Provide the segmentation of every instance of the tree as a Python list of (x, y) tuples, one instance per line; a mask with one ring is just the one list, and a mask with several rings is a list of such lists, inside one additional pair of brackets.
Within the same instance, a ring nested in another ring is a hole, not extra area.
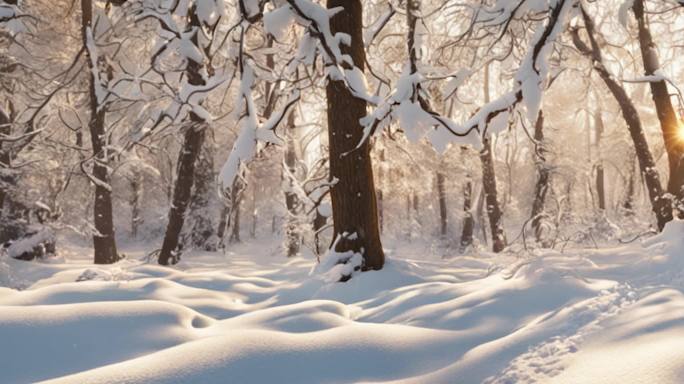
[[(216, 87), (213, 68), (209, 59), (213, 32), (218, 21), (217, 13), (199, 12), (197, 3), (192, 3), (188, 9), (179, 9), (183, 4), (176, 3), (169, 8), (157, 8), (153, 11), (148, 10), (143, 3), (139, 11), (140, 19), (149, 17), (158, 20), (163, 29), (181, 41), (180, 46), (189, 46), (195, 49), (180, 52), (185, 62), (184, 75), (188, 84), (181, 91), (190, 107), (183, 121), (183, 143), (178, 156), (177, 165), (177, 175), (174, 186), (172, 201), (168, 216), (168, 221), (161, 250), (158, 257), (158, 262), (163, 265), (174, 264), (179, 261), (183, 247), (179, 240), (188, 206), (192, 197), (191, 193), (195, 180), (195, 167), (203, 147), (208, 126), (206, 110), (201, 106), (207, 91)], [(176, 13), (185, 14), (185, 28), (181, 31), (177, 25), (168, 25), (166, 19)], [(169, 44), (165, 44), (155, 55), (155, 60), (168, 48)], [(204, 32), (208, 42), (204, 40), (200, 41), (200, 30)], [(183, 106), (177, 106), (176, 115)], [(153, 61), (153, 67), (157, 64)]]
[(547, 150), (545, 146), (543, 127), (544, 127), (544, 118), (543, 111), (540, 110), (535, 126), (534, 137), (535, 151), (534, 151), (537, 174), (537, 180), (535, 186), (534, 198), (532, 206), (531, 218), (532, 222), (531, 225), (533, 229), (537, 242), (541, 242), (542, 228), (542, 222), (545, 203), (550, 184), (550, 175), (551, 171), (549, 166), (546, 162), (545, 154)]
[(599, 75), (619, 105), (624, 119), (628, 126), (629, 132), (632, 139), (642, 174), (645, 181), (652, 209), (656, 217), (658, 229), (662, 230), (667, 222), (673, 219), (671, 202), (665, 196), (653, 158), (647, 142), (637, 110), (626, 92), (604, 65), (600, 48), (596, 40), (596, 33), (593, 20), (581, 4), (580, 10), (590, 45), (586, 45), (580, 36), (577, 26), (571, 30), (573, 43), (580, 53), (592, 60), (593, 68)]
[(669, 177), (666, 191), (675, 197), (675, 206), (680, 216), (684, 216), (684, 206), (682, 202), (684, 198), (684, 163), (681, 158), (684, 154), (684, 142), (681, 137), (683, 128), (673, 107), (666, 81), (660, 72), (660, 64), (656, 45), (653, 39), (645, 13), (644, 0), (634, 0), (632, 7), (638, 26), (638, 38), (645, 75), (650, 78), (649, 84), (651, 91), (662, 133), (668, 158)]
[[(119, 258), (116, 245), (113, 217), (110, 176), (107, 164), (111, 155), (107, 147), (105, 98), (107, 94), (105, 87), (105, 80), (101, 78), (103, 74), (100, 69), (100, 63), (105, 61), (98, 56), (93, 29), (93, 13), (92, 0), (81, 0), (81, 7), (82, 16), (81, 25), (81, 32), (90, 74), (89, 79), (89, 103), (90, 119), (88, 125), (90, 132), (93, 156), (93, 170), (90, 179), (95, 185), (95, 194), (93, 210), (95, 232), (93, 236), (94, 248), (94, 260), (96, 264), (108, 264), (116, 262)], [(87, 175), (88, 173), (82, 163), (82, 168)]]
[[(366, 116), (366, 101), (354, 96), (343, 81), (330, 79), (326, 87), (328, 106), (328, 128), (330, 163), (330, 180), (336, 180), (331, 192), (334, 232), (334, 238), (338, 239), (334, 250), (338, 252), (354, 251), (363, 254), (362, 270), (377, 270), (383, 267), (385, 259), (379, 232), (377, 204), (370, 153), (370, 143), (363, 140), (363, 127), (359, 121)], [(339, 6), (343, 9), (330, 19), (331, 33), (347, 33), (351, 38), (349, 46), (342, 46), (342, 54), (348, 54), (352, 60), (352, 65), (363, 71), (365, 60), (362, 25), (363, 15), (361, 0), (327, 0), (328, 10)]]
[[(494, 160), (491, 140), (491, 136), (487, 135), (483, 139), (483, 147), (480, 153), (480, 158), (482, 166), (482, 181), (484, 196), (484, 202), (488, 216), (492, 241), (492, 250), (497, 253), (502, 251), (506, 246), (506, 240), (503, 223), (503, 213), (497, 195), (497, 183), (494, 165)], [(489, 67), (485, 65), (484, 88), (485, 104), (489, 103)]]

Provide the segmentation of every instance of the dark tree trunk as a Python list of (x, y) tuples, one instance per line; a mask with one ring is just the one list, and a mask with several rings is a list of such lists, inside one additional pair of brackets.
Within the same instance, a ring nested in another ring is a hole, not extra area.
[[(384, 252), (381, 245), (378, 222), (377, 203), (373, 181), (373, 174), (368, 141), (364, 142), (359, 148), (355, 149), (361, 140), (363, 133), (359, 120), (367, 114), (367, 106), (365, 101), (353, 96), (342, 81), (330, 81), (326, 85), (330, 160), (330, 178), (339, 180), (331, 189), (334, 229), (333, 239), (340, 237), (335, 250), (339, 252), (352, 251), (362, 253), (363, 259), (362, 270), (380, 270), (384, 264)], [(341, 11), (331, 18), (330, 23), (332, 34), (345, 33), (351, 36), (351, 45), (342, 47), (343, 53), (350, 55), (356, 67), (363, 71), (365, 60), (362, 25), (362, 4), (360, 0), (327, 0), (328, 9), (342, 7)], [(344, 234), (356, 234), (354, 238), (345, 237)]]
[[(92, 175), (95, 186), (95, 197), (93, 213), (96, 232), (93, 236), (94, 250), (94, 263), (99, 264), (108, 264), (116, 262), (119, 258), (116, 247), (111, 194), (110, 177), (107, 164), (109, 160), (106, 147), (105, 117), (106, 109), (104, 105), (100, 105), (97, 97), (96, 88), (101, 85), (96, 84), (95, 71), (99, 71), (92, 62), (99, 59), (91, 57), (92, 52), (88, 49), (86, 50), (90, 72), (89, 81), (89, 106), (90, 114), (89, 127), (94, 158)], [(94, 45), (94, 38), (92, 30), (92, 4), (90, 0), (81, 0), (82, 20), (82, 32), (83, 44), (87, 46), (90, 39)]]
[(224, 204), (220, 214), (219, 223), (217, 229), (217, 236), (219, 241), (219, 245), (222, 246), (225, 235), (226, 230), (229, 225), (230, 213), (230, 207), (228, 204)]
[(285, 201), (288, 214), (286, 225), (286, 246), (287, 257), (292, 257), (298, 255), (300, 248), (300, 238), (298, 228), (298, 223), (297, 216), (299, 215), (300, 203), (296, 193), (293, 190), (295, 183), (292, 179), (296, 173), (296, 164), (297, 158), (295, 132), (295, 112), (291, 111), (288, 117), (287, 126), (288, 132), (286, 136), (287, 144), (285, 154), (285, 165), (290, 176), (286, 177)]
[(138, 233), (139, 225), (141, 224), (142, 220), (140, 213), (140, 202), (142, 198), (143, 190), (143, 180), (141, 175), (136, 172), (130, 179), (131, 195), (130, 201), (131, 209), (131, 237), (136, 240)]
[(195, 164), (200, 152), (205, 136), (205, 128), (202, 120), (191, 112), (191, 123), (184, 135), (184, 140), (181, 148), (179, 152), (177, 172), (172, 202), (168, 217), (168, 222), (164, 239), (159, 257), (159, 264), (166, 265), (175, 264), (179, 261), (183, 247), (180, 243), (180, 236), (185, 218), (185, 213), (190, 202), (195, 170)]
[(436, 178), (437, 178), (436, 185), (437, 183), (437, 188), (439, 204), (440, 214), (440, 234), (444, 239), (447, 234), (447, 230), (448, 222), (445, 185), (446, 179), (445, 175), (441, 172), (437, 172)]
[(542, 230), (541, 226), (543, 215), (545, 202), (549, 187), (550, 181), (550, 170), (545, 157), (545, 145), (543, 129), (544, 125), (544, 117), (541, 109), (536, 120), (534, 137), (537, 146), (535, 152), (535, 162), (537, 170), (537, 181), (535, 185), (535, 192), (531, 215), (532, 225), (536, 240), (539, 242), (541, 241)]
[(577, 29), (573, 30), (573, 41), (578, 50), (593, 60), (594, 67), (620, 106), (623, 117), (627, 124), (634, 146), (642, 174), (645, 180), (653, 211), (656, 217), (658, 227), (661, 231), (666, 223), (673, 219), (671, 201), (665, 196), (654, 161), (645, 136), (638, 113), (633, 103), (624, 89), (603, 65), (600, 48), (595, 39), (593, 21), (583, 8), (582, 13), (590, 41), (591, 49), (581, 40)]
[[(680, 217), (684, 215), (684, 208), (681, 201), (684, 197), (682, 187), (684, 183), (684, 167), (681, 159), (684, 154), (684, 142), (681, 138), (681, 127), (671, 100), (667, 85), (665, 80), (649, 82), (664, 140), (666, 152), (668, 156), (669, 172), (667, 191), (677, 199), (675, 206)], [(646, 76), (654, 75), (661, 68), (657, 52), (657, 47), (652, 37), (645, 13), (643, 0), (634, 0), (633, 9), (638, 24), (640, 49)]]
[(492, 250), (496, 253), (500, 252), (506, 247), (506, 239), (503, 226), (503, 213), (500, 207), (497, 196), (497, 188), (492, 149), (490, 138), (485, 137), (483, 141), (483, 149), (480, 154), (480, 158), (482, 163), (484, 199), (489, 220), (492, 243)]
[(461, 247), (465, 249), (465, 248), (473, 244), (474, 220), (472, 213), (472, 197), (473, 189), (472, 178), (467, 174), (463, 192), (463, 199), (464, 197), (463, 208), (464, 215), (460, 243)]
[(189, 231), (188, 236), (193, 247), (210, 251), (215, 250), (216, 244), (211, 244), (210, 241), (214, 234), (214, 227), (212, 222), (211, 207), (211, 197), (215, 190), (213, 185), (214, 175), (214, 171), (213, 152), (210, 144), (205, 140), (200, 153), (196, 161), (194, 181), (194, 185), (191, 194), (191, 201), (189, 206), (188, 223)]
[[(8, 187), (13, 183), (13, 178), (5, 173), (4, 170), (10, 168), (11, 164), (11, 152), (10, 148), (5, 148), (5, 143), (0, 142), (0, 219), (3, 219), (4, 207), (5, 202), (8, 191)], [(9, 136), (11, 133), (11, 117), (4, 111), (0, 109), (0, 134)]]
[[(194, 182), (196, 163), (202, 149), (206, 134), (207, 125), (202, 118), (191, 111), (186, 121), (184, 140), (178, 156), (177, 167), (177, 176), (175, 182), (172, 203), (169, 211), (167, 228), (158, 260), (161, 265), (175, 264), (179, 261), (183, 246), (179, 240), (185, 218), (185, 214), (191, 199), (191, 193)], [(199, 63), (189, 59), (185, 72), (189, 85), (201, 86), (206, 84), (203, 74), (204, 70), (208, 69), (204, 62)], [(189, 28), (203, 28), (194, 5), (188, 12)], [(191, 39), (193, 45), (198, 46), (198, 33), (195, 33)]]
[(385, 175), (384, 169), (385, 165), (385, 149), (383, 148), (379, 151), (379, 155), (378, 160), (379, 160), (378, 169), (378, 176), (377, 201), (379, 221), (379, 228), (381, 234), (384, 230), (384, 194), (382, 186)]
[(240, 233), (240, 213), (242, 200), (241, 196), (242, 192), (235, 187), (233, 195), (235, 197), (231, 200), (234, 202), (231, 207), (231, 216), (232, 214), (231, 223), (231, 232), (229, 240), (230, 243), (237, 243), (241, 242)]

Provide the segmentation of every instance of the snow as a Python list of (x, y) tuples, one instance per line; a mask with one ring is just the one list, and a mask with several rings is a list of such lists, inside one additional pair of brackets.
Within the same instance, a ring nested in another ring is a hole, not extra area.
[(684, 235), (684, 221), (670, 222), (663, 233), (643, 242), (603, 249), (577, 249), (565, 252), (533, 250), (528, 254), (479, 254), (445, 258), (396, 243), (396, 249), (388, 249), (388, 262), (383, 270), (359, 273), (346, 283), (338, 283), (327, 274), (335, 269), (352, 267), (355, 263), (337, 264), (341, 254), (330, 254), (319, 266), (311, 255), (285, 259), (276, 245), (263, 241), (236, 246), (229, 253), (190, 253), (174, 269), (137, 261), (142, 248), (129, 246), (129, 258), (113, 265), (92, 267), (88, 250), (70, 243), (55, 260), (30, 263), (4, 259), (1, 281), (24, 289), (0, 288), (0, 357), (3, 362), (2, 382), (25, 383), (46, 380), (51, 383), (220, 383), (229, 382), (252, 383), (337, 383), (344, 382), (407, 383), (680, 383), (684, 372)]
[(289, 6), (284, 6), (264, 14), (264, 24), (266, 32), (272, 35), (278, 41), (282, 40), (285, 36), (287, 27), (291, 24), (295, 16)]

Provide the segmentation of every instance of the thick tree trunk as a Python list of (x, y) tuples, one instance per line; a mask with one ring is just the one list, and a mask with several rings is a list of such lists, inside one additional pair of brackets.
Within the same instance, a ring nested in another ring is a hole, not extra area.
[[(106, 110), (105, 106), (99, 104), (96, 89), (102, 85), (96, 84), (95, 72), (99, 70), (94, 63), (99, 59), (91, 56), (93, 52), (86, 48), (86, 54), (90, 71), (89, 82), (89, 106), (90, 114), (89, 127), (94, 158), (92, 175), (95, 185), (95, 197), (93, 213), (94, 219), (94, 225), (96, 232), (93, 236), (94, 250), (94, 263), (99, 264), (108, 264), (116, 262), (119, 258), (116, 247), (111, 194), (110, 177), (107, 164), (109, 160), (106, 147), (105, 116)], [(92, 30), (92, 4), (90, 0), (81, 0), (82, 20), (82, 32), (83, 44), (87, 47), (95, 42)]]
[(540, 110), (536, 121), (535, 128), (534, 138), (538, 146), (535, 152), (535, 162), (537, 170), (537, 181), (535, 185), (535, 191), (531, 214), (532, 226), (537, 242), (541, 241), (542, 230), (541, 226), (543, 215), (545, 202), (550, 182), (550, 170), (545, 157), (545, 145), (543, 129), (544, 125), (544, 120), (543, 111)]
[(482, 163), (484, 198), (490, 225), (490, 230), (492, 241), (492, 250), (496, 253), (500, 252), (506, 247), (506, 239), (503, 226), (503, 213), (500, 207), (497, 196), (497, 188), (492, 149), (490, 138), (486, 137), (483, 141), (483, 149), (480, 154), (480, 158)]
[(624, 89), (603, 65), (600, 48), (594, 37), (594, 23), (585, 10), (581, 10), (584, 19), (591, 45), (591, 49), (582, 41), (577, 30), (573, 31), (573, 41), (578, 50), (593, 60), (594, 67), (618, 103), (624, 119), (627, 124), (634, 146), (642, 174), (645, 180), (652, 208), (657, 220), (658, 229), (662, 230), (666, 223), (673, 219), (671, 201), (665, 196), (654, 161), (645, 136), (638, 113), (633, 103)]
[[(353, 96), (342, 81), (330, 80), (327, 85), (329, 149), (330, 153), (330, 178), (338, 181), (331, 189), (334, 229), (334, 239), (339, 237), (335, 251), (339, 252), (352, 251), (361, 253), (363, 257), (362, 270), (378, 270), (384, 266), (384, 253), (380, 239), (376, 196), (373, 181), (373, 174), (368, 141), (364, 142), (359, 148), (355, 149), (361, 140), (363, 133), (359, 120), (367, 114), (365, 101)], [(356, 67), (363, 71), (365, 60), (362, 25), (362, 4), (360, 0), (327, 0), (328, 9), (342, 7), (341, 11), (331, 18), (330, 23), (332, 33), (347, 33), (351, 38), (351, 46), (342, 46), (343, 53), (350, 55)]]
[(440, 234), (444, 239), (447, 235), (448, 217), (447, 207), (446, 200), (446, 193), (445, 188), (446, 178), (443, 172), (437, 172), (436, 177), (436, 184), (437, 188), (439, 205), (440, 215)]
[[(671, 100), (666, 80), (650, 81), (649, 83), (661, 128), (668, 157), (669, 171), (669, 178), (667, 188), (668, 192), (677, 198), (676, 207), (680, 216), (684, 215), (684, 208), (681, 201), (684, 197), (684, 193), (682, 189), (684, 182), (684, 164), (681, 159), (684, 154), (684, 142), (681, 138), (683, 128), (681, 126)], [(646, 20), (643, 0), (634, 0), (633, 9), (638, 24), (639, 34), (639, 41), (645, 75), (650, 76), (656, 75), (656, 72), (660, 70), (660, 64), (656, 45), (651, 34), (647, 18)]]
[(214, 171), (213, 152), (209, 143), (205, 140), (200, 153), (196, 161), (195, 169), (194, 184), (191, 194), (191, 201), (189, 207), (190, 212), (188, 216), (188, 236), (193, 247), (210, 251), (215, 250), (216, 244), (211, 244), (210, 241), (215, 233), (212, 221), (211, 208), (211, 197), (215, 190), (213, 183), (214, 177)]

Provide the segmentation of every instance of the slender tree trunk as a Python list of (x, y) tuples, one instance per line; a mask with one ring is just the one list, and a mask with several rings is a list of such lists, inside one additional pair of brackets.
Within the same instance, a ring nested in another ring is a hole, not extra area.
[[(3, 219), (4, 207), (9, 185), (12, 184), (12, 178), (3, 171), (11, 167), (11, 152), (9, 148), (4, 148), (5, 144), (6, 143), (0, 142), (0, 219)], [(11, 119), (9, 115), (2, 110), (0, 110), (0, 134), (9, 136), (11, 133)]]
[(497, 191), (496, 178), (493, 159), (491, 142), (489, 138), (484, 138), (483, 149), (480, 154), (480, 158), (482, 163), (484, 199), (486, 205), (486, 209), (490, 225), (490, 230), (492, 241), (492, 250), (496, 253), (500, 252), (506, 247), (506, 239), (503, 226), (503, 213), (500, 207), (497, 196)]
[[(495, 253), (501, 252), (506, 247), (506, 239), (503, 226), (503, 213), (500, 206), (497, 195), (497, 187), (493, 156), (491, 138), (486, 136), (483, 140), (483, 148), (480, 154), (480, 159), (482, 164), (484, 201), (490, 225), (490, 229), (492, 240), (492, 248)], [(489, 92), (489, 65), (486, 64), (484, 78), (484, 98), (485, 104), (489, 102), (490, 97)]]
[(231, 234), (229, 240), (230, 243), (237, 243), (241, 242), (240, 233), (240, 212), (242, 200), (242, 193), (236, 189), (235, 190), (234, 196), (235, 198), (231, 201), (235, 202), (231, 208), (232, 219), (231, 220)]
[(190, 125), (185, 132), (183, 144), (180, 150), (178, 160), (177, 177), (175, 182), (172, 203), (169, 213), (169, 217), (165, 235), (163, 242), (162, 249), (159, 255), (159, 263), (163, 265), (176, 264), (180, 259), (183, 246), (180, 242), (180, 236), (185, 218), (185, 213), (190, 202), (192, 187), (194, 182), (195, 164), (201, 150), (205, 137), (205, 127), (202, 120), (191, 112)]
[(378, 174), (377, 201), (379, 221), (379, 228), (381, 234), (384, 230), (384, 198), (383, 183), (385, 176), (384, 168), (386, 159), (385, 158), (385, 149), (383, 148), (379, 150), (379, 155)]
[[(206, 134), (207, 124), (202, 118), (191, 111), (187, 117), (183, 144), (179, 153), (177, 164), (177, 176), (175, 181), (172, 204), (169, 212), (167, 228), (158, 260), (161, 265), (176, 264), (180, 259), (183, 246), (180, 242), (180, 236), (184, 222), (186, 211), (190, 202), (192, 188), (194, 183), (196, 164), (202, 150)], [(207, 84), (203, 72), (212, 69), (203, 62), (199, 63), (189, 58), (185, 72), (189, 85), (200, 86)], [(202, 24), (197, 15), (197, 11), (194, 5), (188, 12), (188, 22), (190, 28), (202, 29)], [(194, 45), (198, 47), (198, 32), (190, 39)]]
[(95, 197), (93, 213), (96, 232), (93, 236), (94, 250), (94, 263), (99, 264), (108, 264), (116, 262), (119, 258), (116, 247), (111, 194), (110, 177), (108, 170), (108, 156), (106, 146), (105, 118), (106, 108), (98, 102), (97, 88), (103, 85), (95, 84), (99, 79), (94, 76), (98, 70), (96, 63), (100, 58), (92, 57), (91, 49), (95, 42), (92, 27), (92, 4), (90, 0), (81, 0), (82, 20), (82, 34), (83, 44), (87, 47), (86, 54), (90, 71), (89, 82), (89, 106), (90, 114), (89, 127), (94, 158), (92, 175), (95, 185)]
[(595, 121), (594, 132), (594, 141), (596, 157), (596, 186), (598, 202), (598, 206), (600, 210), (605, 211), (606, 207), (606, 203), (605, 180), (601, 149), (601, 139), (604, 131), (604, 127), (600, 109), (595, 112), (594, 117)]
[(228, 204), (224, 204), (222, 208), (217, 229), (217, 234), (219, 245), (219, 247), (223, 247), (225, 234), (227, 227), (231, 224), (229, 223), (230, 217), (230, 207)]
[(474, 220), (472, 213), (472, 201), (473, 185), (471, 176), (467, 174), (463, 192), (463, 196), (464, 200), (463, 205), (463, 211), (464, 215), (463, 222), (463, 226), (461, 234), (460, 245), (464, 249), (473, 244)]
[(535, 185), (535, 192), (531, 215), (532, 222), (532, 226), (537, 242), (541, 241), (542, 230), (541, 226), (546, 198), (550, 182), (550, 170), (545, 157), (545, 145), (543, 129), (544, 125), (544, 120), (543, 111), (540, 110), (536, 121), (535, 128), (534, 138), (537, 144), (535, 155), (535, 162), (537, 170), (537, 181)]
[[(293, 190), (295, 183), (290, 177), (286, 177), (285, 201), (288, 214), (286, 225), (286, 243), (287, 257), (292, 257), (298, 255), (300, 248), (300, 240), (297, 217), (299, 214), (300, 204), (299, 200)], [(296, 163), (297, 157), (295, 131), (295, 112), (293, 111), (288, 115), (287, 126), (288, 132), (286, 138), (285, 165), (289, 174), (293, 176), (296, 175)]]
[(573, 30), (573, 41), (578, 50), (593, 60), (594, 67), (620, 106), (623, 117), (627, 124), (634, 146), (642, 174), (646, 183), (652, 209), (656, 217), (658, 227), (661, 231), (666, 223), (673, 219), (671, 201), (665, 196), (654, 161), (645, 136), (638, 113), (633, 103), (624, 89), (603, 65), (601, 53), (599, 46), (595, 39), (593, 21), (583, 8), (582, 13), (590, 41), (591, 49), (581, 40), (577, 29)]
[(627, 215), (634, 215), (634, 201), (636, 190), (636, 184), (635, 180), (636, 176), (636, 168), (635, 163), (636, 159), (630, 157), (630, 168), (626, 190), (625, 199), (623, 203), (623, 209)]
[[(329, 149), (330, 153), (330, 177), (338, 181), (331, 189), (334, 229), (334, 239), (339, 237), (335, 251), (339, 252), (352, 251), (361, 253), (363, 257), (362, 270), (380, 270), (384, 264), (384, 253), (380, 239), (378, 220), (377, 203), (373, 181), (373, 174), (368, 141), (364, 142), (359, 148), (355, 149), (362, 139), (363, 131), (359, 121), (367, 114), (365, 101), (353, 96), (342, 81), (330, 80), (327, 84)], [(351, 37), (351, 44), (342, 46), (343, 53), (350, 55), (354, 65), (363, 71), (365, 60), (362, 25), (362, 4), (360, 0), (327, 0), (328, 9), (342, 7), (341, 11), (331, 18), (330, 23), (332, 34), (345, 33)]]
[[(666, 81), (661, 80), (649, 82), (653, 100), (655, 105), (663, 136), (668, 159), (669, 171), (669, 176), (667, 188), (668, 192), (677, 198), (675, 206), (681, 219), (684, 214), (684, 208), (681, 201), (684, 197), (684, 193), (682, 189), (684, 182), (684, 163), (682, 159), (684, 152), (684, 142), (681, 137), (684, 127), (681, 126), (671, 100)], [(633, 10), (637, 21), (639, 33), (639, 41), (645, 75), (653, 76), (661, 69), (656, 45), (651, 34), (645, 12), (643, 0), (633, 0)]]
[(256, 184), (253, 189), (252, 202), (252, 207), (251, 211), (252, 217), (252, 225), (250, 231), (250, 236), (252, 239), (256, 238), (256, 233), (258, 221), (257, 219), (258, 217), (258, 211), (256, 206), (257, 202), (257, 189)]
[(445, 188), (446, 178), (444, 173), (438, 171), (436, 175), (436, 180), (438, 196), (440, 215), (440, 234), (442, 238), (445, 238), (447, 234), (448, 218), (447, 206), (446, 201), (446, 193)]
[(142, 177), (139, 173), (135, 172), (132, 176), (130, 180), (131, 194), (130, 202), (131, 208), (131, 236), (133, 239), (137, 239), (139, 226), (142, 221), (140, 209), (140, 203), (142, 198), (143, 190), (143, 181)]

